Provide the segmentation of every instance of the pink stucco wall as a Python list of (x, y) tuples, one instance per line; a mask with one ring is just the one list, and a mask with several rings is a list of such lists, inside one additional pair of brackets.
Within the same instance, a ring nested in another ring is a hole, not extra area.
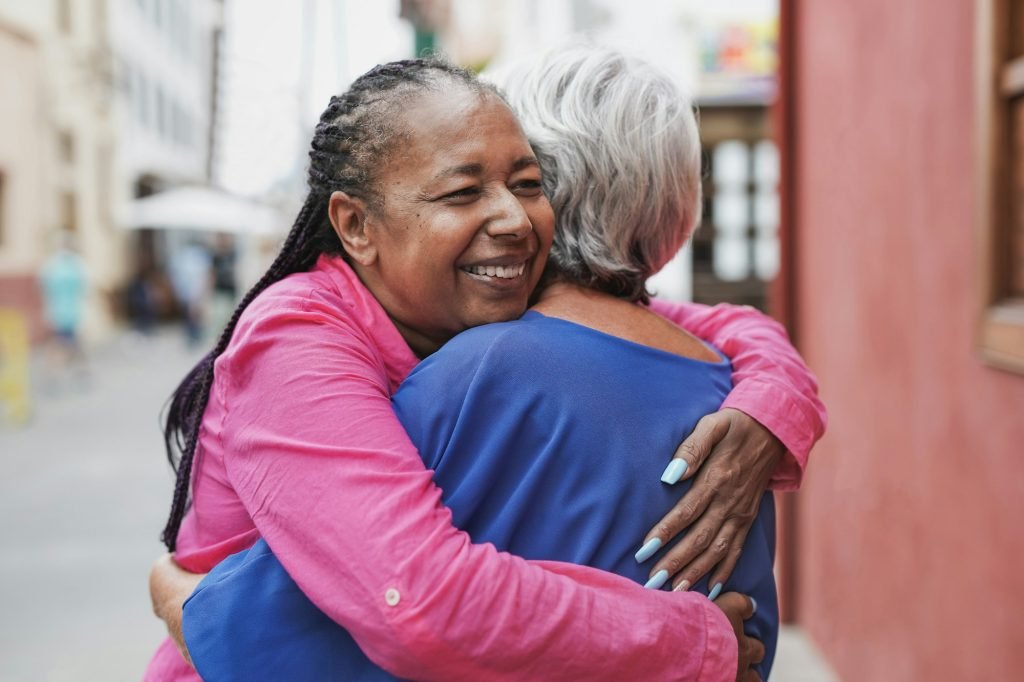
[(1024, 675), (1024, 377), (984, 366), (975, 351), (978, 269), (973, 160), (973, 3), (965, 0), (796, 0), (794, 29), (796, 57), (796, 329), (802, 350), (818, 374), (831, 417), (829, 433), (817, 449), (799, 505), (798, 616), (844, 681), (1014, 680)]

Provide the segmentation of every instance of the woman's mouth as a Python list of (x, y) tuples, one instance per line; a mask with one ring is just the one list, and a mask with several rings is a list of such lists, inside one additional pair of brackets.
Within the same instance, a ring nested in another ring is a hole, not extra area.
[(461, 269), (470, 274), (480, 277), (502, 279), (515, 279), (522, 276), (525, 270), (526, 262), (517, 264), (504, 266), (489, 265), (485, 266), (481, 265), (467, 266)]

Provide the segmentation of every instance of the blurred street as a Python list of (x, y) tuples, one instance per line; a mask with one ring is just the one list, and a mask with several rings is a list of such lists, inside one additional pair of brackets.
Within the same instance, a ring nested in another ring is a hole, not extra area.
[(0, 484), (0, 591), (4, 610), (0, 619), (0, 679), (10, 682), (103, 681), (138, 680), (163, 631), (150, 612), (146, 581), (148, 566), (162, 550), (159, 539), (173, 480), (164, 459), (158, 425), (159, 410), (195, 357), (185, 350), (180, 332), (144, 339), (122, 336), (91, 355), (86, 385), (77, 377), (43, 388), (41, 367), (34, 365), (35, 402), (32, 422), (22, 429), (0, 426), (4, 471)]

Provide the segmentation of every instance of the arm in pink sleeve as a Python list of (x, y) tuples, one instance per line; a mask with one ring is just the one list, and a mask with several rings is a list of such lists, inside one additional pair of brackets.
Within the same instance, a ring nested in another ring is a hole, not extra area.
[(791, 344), (782, 325), (749, 306), (680, 304), (654, 300), (650, 306), (653, 311), (720, 349), (732, 361), (734, 388), (722, 406), (740, 410), (755, 419), (770, 431), (784, 444), (788, 451), (774, 473), (769, 487), (780, 492), (799, 489), (811, 448), (823, 436), (827, 423), (826, 409), (819, 399), (817, 381)]
[(244, 343), (224, 366), (227, 386), (212, 396), (229, 408), (222, 430), (230, 480), (261, 533), (297, 584), (324, 613), (348, 630), (371, 660), (399, 677), (424, 680), (579, 679), (734, 679), (738, 645), (725, 616), (701, 594), (649, 591), (619, 576), (572, 564), (528, 561), (496, 550), (492, 545), (474, 545), (466, 534), (453, 527), (450, 512), (440, 503), (440, 492), (394, 414), (376, 348), (363, 332), (314, 299), (241, 328)]

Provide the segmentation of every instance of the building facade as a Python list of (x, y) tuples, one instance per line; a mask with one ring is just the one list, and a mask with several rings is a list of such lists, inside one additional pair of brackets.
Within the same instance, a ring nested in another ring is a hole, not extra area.
[(5, 57), (0, 62), (4, 105), (0, 109), (0, 225), (0, 305), (22, 311), (37, 339), (44, 331), (36, 276), (42, 262), (58, 244), (61, 232), (69, 232), (89, 266), (91, 289), (87, 317), (93, 330), (110, 323), (104, 293), (116, 277), (109, 269), (109, 254), (121, 241), (111, 222), (111, 206), (102, 197), (109, 194), (111, 173), (110, 70), (105, 47), (105, 17), (98, 4), (61, 2), (20, 3), (6, 0), (0, 4), (0, 45)]
[[(789, 258), (783, 268), (789, 320), (799, 346), (818, 375), (830, 416), (829, 432), (816, 451), (796, 512), (793, 575), (796, 620), (811, 633), (843, 680), (945, 681), (1007, 679), (1024, 664), (1024, 632), (1019, 623), (1024, 590), (1017, 571), (1024, 558), (1024, 379), (1023, 366), (993, 355), (982, 342), (998, 316), (1006, 353), (1024, 356), (1023, 287), (1010, 274), (1024, 272), (1024, 260), (1012, 233), (1024, 234), (1019, 209), (1024, 150), (1020, 99), (1024, 2), (789, 0), (783, 3), (783, 53), (789, 57), (783, 97), (788, 116), (783, 144), (783, 179), (789, 198), (782, 215), (791, 228)], [(1001, 244), (993, 242), (990, 204), (1004, 208)], [(977, 103), (994, 98), (1001, 103), (987, 121)], [(1002, 68), (985, 67), (985, 53), (1001, 52)], [(1007, 132), (991, 150), (993, 127), (1004, 124)], [(993, 290), (993, 272), (1003, 284)], [(1016, 37), (998, 34), (1013, 27)]]
[(109, 334), (121, 305), (122, 289), (144, 253), (160, 251), (162, 235), (124, 232), (119, 223), (125, 204), (133, 198), (176, 185), (207, 183), (211, 161), (211, 132), (216, 92), (215, 49), (220, 29), (221, 3), (209, 0), (45, 0), (31, 3), (0, 0), (0, 86), (3, 104), (0, 119), (0, 305), (22, 311), (37, 338), (45, 334), (36, 277), (42, 263), (61, 240), (62, 233), (70, 233), (88, 271), (89, 291), (83, 330), (87, 338), (96, 339)]

